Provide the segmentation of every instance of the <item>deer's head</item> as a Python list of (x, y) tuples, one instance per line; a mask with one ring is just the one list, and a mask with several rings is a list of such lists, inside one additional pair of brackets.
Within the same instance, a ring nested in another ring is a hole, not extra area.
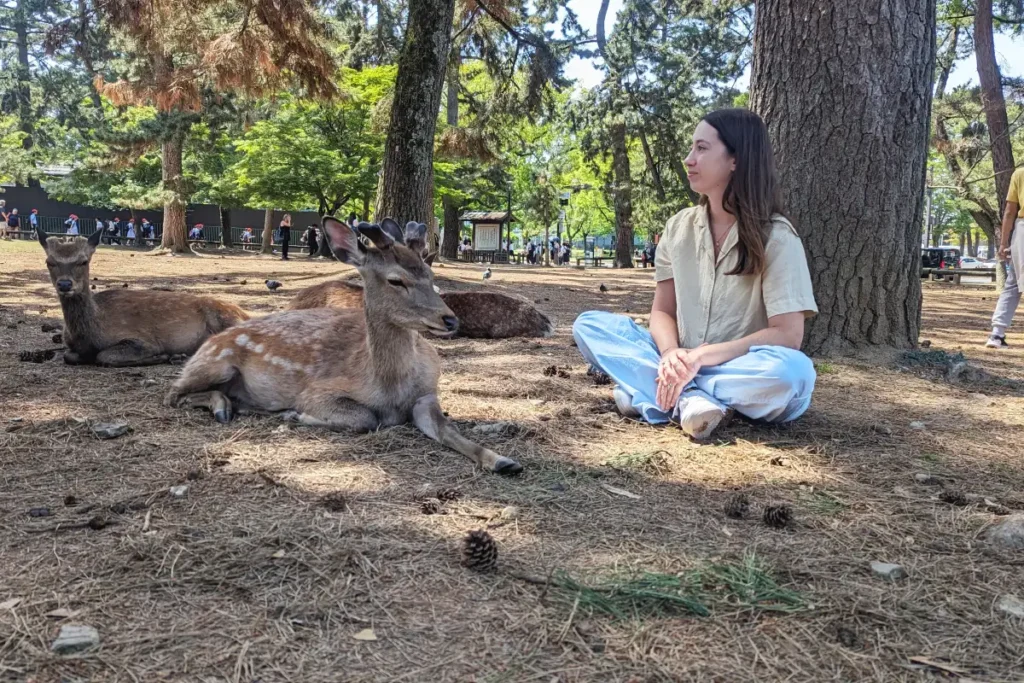
[(87, 238), (75, 238), (64, 242), (56, 237), (47, 237), (42, 231), (38, 231), (38, 238), (46, 253), (46, 263), (50, 278), (60, 298), (80, 296), (89, 292), (89, 264), (96, 247), (99, 243), (102, 231), (96, 231)]
[(443, 336), (454, 334), (458, 327), (458, 320), (439, 295), (434, 285), (430, 265), (434, 255), (423, 257), (426, 241), (426, 226), (421, 223), (409, 222), (403, 231), (393, 219), (385, 218), (380, 225), (363, 223), (353, 228), (332, 218), (324, 218), (323, 226), (334, 254), (342, 261), (354, 266), (359, 270), (365, 285), (365, 304), (368, 315), (380, 313), (388, 322), (401, 327)]

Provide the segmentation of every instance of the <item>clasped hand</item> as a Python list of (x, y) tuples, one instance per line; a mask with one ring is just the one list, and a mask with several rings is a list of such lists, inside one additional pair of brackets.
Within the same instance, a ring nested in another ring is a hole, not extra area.
[(692, 381), (699, 371), (702, 365), (699, 349), (691, 349), (675, 348), (663, 354), (660, 361), (657, 379), (657, 401), (660, 408), (665, 411), (671, 411), (677, 403), (684, 388)]

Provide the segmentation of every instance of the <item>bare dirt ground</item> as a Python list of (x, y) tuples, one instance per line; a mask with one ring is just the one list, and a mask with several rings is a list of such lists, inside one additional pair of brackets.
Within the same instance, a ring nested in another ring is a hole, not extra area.
[[(118, 370), (19, 360), (19, 352), (58, 347), (39, 327), (62, 320), (37, 244), (0, 244), (0, 681), (540, 681), (834, 681), (1021, 680), (1024, 675), (1024, 625), (995, 607), (1004, 593), (1024, 597), (1024, 556), (990, 548), (983, 533), (1006, 512), (973, 498), (958, 506), (941, 499), (942, 486), (920, 484), (914, 474), (933, 473), (949, 488), (1024, 510), (1024, 342), (1003, 353), (982, 349), (995, 292), (926, 284), (924, 333), (933, 350), (959, 351), (996, 378), (952, 385), (932, 371), (889, 359), (819, 359), (819, 384), (811, 412), (790, 427), (764, 427), (735, 420), (709, 445), (690, 444), (676, 428), (654, 428), (621, 419), (610, 411), (610, 387), (594, 385), (571, 340), (570, 323), (580, 311), (597, 308), (646, 317), (653, 291), (649, 273), (498, 267), (486, 287), (528, 295), (558, 323), (551, 339), (438, 342), (444, 361), (441, 402), (463, 429), (507, 420), (510, 429), (473, 437), (525, 464), (526, 472), (513, 480), (475, 472), (468, 461), (406, 427), (355, 437), (248, 416), (222, 427), (202, 411), (166, 410), (160, 399), (180, 368), (172, 365)], [(271, 260), (247, 254), (172, 259), (101, 248), (92, 262), (97, 286), (169, 287), (221, 296), (259, 314), (280, 310), (296, 290), (348, 270), (337, 263)], [(460, 538), (487, 527), (500, 545), (500, 572), (484, 576), (459, 566)], [(100, 647), (74, 655), (53, 655), (49, 646), (63, 624), (88, 624), (100, 631)], [(435, 270), (442, 289), (481, 287), (479, 267), (448, 264)], [(759, 506), (777, 501), (792, 505), (795, 522), (785, 530), (770, 529), (758, 519)], [(439, 514), (423, 514), (420, 502), (444, 486), (462, 493)], [(722, 507), (737, 490), (748, 493), (754, 510), (744, 521), (727, 518)], [(133, 432), (109, 441), (93, 436), (92, 423), (127, 420)], [(909, 576), (891, 583), (872, 574), (874, 560), (902, 564)], [(277, 294), (262, 285), (269, 276), (285, 283)], [(168, 494), (177, 485), (189, 486), (181, 499)]]

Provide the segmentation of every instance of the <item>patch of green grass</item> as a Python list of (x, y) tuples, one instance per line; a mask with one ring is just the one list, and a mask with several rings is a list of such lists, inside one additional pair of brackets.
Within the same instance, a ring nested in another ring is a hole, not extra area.
[(930, 463), (936, 463), (941, 460), (941, 456), (935, 453), (923, 453), (919, 456), (920, 459)]
[(807, 602), (800, 593), (779, 586), (770, 568), (752, 553), (747, 553), (739, 563), (713, 563), (678, 574), (645, 573), (628, 577), (615, 577), (589, 584), (574, 578), (564, 571), (553, 574), (551, 594), (569, 606), (588, 613), (604, 614), (619, 619), (676, 616), (680, 615), (709, 616), (718, 611), (753, 610), (757, 611), (791, 613), (807, 609)]
[(827, 492), (816, 490), (806, 496), (805, 504), (809, 509), (819, 515), (826, 516), (830, 516), (839, 514), (846, 508), (846, 504), (836, 498)]
[(666, 451), (661, 450), (650, 452), (641, 452), (621, 453), (606, 460), (603, 464), (614, 469), (629, 472), (653, 474), (661, 474), (670, 469)]
[(820, 375), (824, 375), (837, 374), (838, 370), (835, 366), (830, 363), (826, 362), (823, 362), (815, 364), (816, 373)]

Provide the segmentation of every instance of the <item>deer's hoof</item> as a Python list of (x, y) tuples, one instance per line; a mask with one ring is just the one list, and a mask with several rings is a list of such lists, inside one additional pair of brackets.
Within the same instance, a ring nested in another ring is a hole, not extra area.
[(230, 409), (224, 408), (225, 409), (215, 410), (214, 415), (216, 421), (222, 424), (228, 424), (232, 419), (232, 414)]
[(498, 474), (505, 475), (513, 475), (521, 473), (523, 469), (522, 465), (511, 459), (506, 457), (499, 457), (493, 466), (492, 471)]

